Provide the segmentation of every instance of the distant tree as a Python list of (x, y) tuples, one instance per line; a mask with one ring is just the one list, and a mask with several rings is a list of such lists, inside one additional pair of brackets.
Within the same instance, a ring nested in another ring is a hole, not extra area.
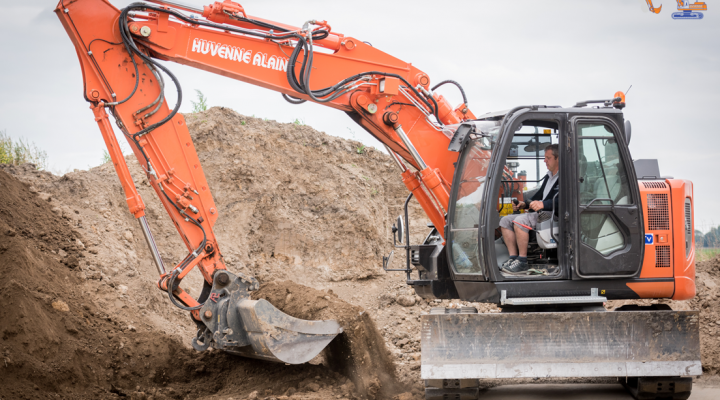
[(704, 247), (716, 248), (720, 247), (720, 226), (718, 227), (711, 228), (709, 232), (704, 235)]
[(704, 234), (699, 230), (695, 230), (695, 241), (696, 247), (704, 247)]

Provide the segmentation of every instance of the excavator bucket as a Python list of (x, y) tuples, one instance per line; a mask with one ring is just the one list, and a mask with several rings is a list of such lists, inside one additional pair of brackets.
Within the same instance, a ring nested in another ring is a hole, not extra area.
[(247, 357), (291, 364), (300, 364), (309, 361), (321, 352), (343, 330), (335, 320), (317, 321), (310, 321), (295, 318), (284, 313), (265, 300), (251, 300), (249, 292), (255, 289), (258, 282), (223, 271), (216, 276), (212, 290), (200, 311), (201, 321), (197, 337), (193, 339), (193, 347), (200, 352), (210, 347)]

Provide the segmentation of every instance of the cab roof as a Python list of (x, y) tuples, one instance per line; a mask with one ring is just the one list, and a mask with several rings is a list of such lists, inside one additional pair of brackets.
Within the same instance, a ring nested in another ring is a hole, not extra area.
[[(611, 107), (568, 107), (564, 108), (560, 106), (532, 105), (527, 106), (522, 106), (519, 110), (525, 109), (529, 109), (534, 112), (547, 113), (566, 113), (570, 114), (572, 113), (595, 114), (622, 114), (622, 110)], [(487, 113), (479, 116), (476, 120), (484, 120), (489, 121), (502, 120), (511, 110), (518, 110), (518, 107), (514, 109), (510, 109), (494, 112)]]

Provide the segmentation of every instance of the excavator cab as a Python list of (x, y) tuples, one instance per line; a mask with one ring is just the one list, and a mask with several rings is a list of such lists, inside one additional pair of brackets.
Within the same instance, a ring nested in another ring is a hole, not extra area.
[[(638, 281), (644, 257), (644, 220), (640, 192), (628, 147), (629, 138), (621, 110), (610, 107), (599, 108), (527, 106), (504, 112), (488, 114), (476, 120), (462, 123), (455, 129), (453, 141), (458, 157), (452, 185), (445, 229), (445, 243), (432, 233), (423, 245), (409, 246), (410, 261), (419, 272), (419, 279), (408, 281), (421, 296), (502, 303), (502, 297), (510, 298), (574, 296), (593, 296), (593, 288), (604, 293), (594, 300), (638, 298), (627, 283)], [(499, 268), (510, 257), (500, 229), (500, 219), (513, 213), (513, 201), (528, 201), (540, 187), (547, 170), (543, 160), (546, 147), (557, 144), (559, 152), (559, 193), (553, 198), (551, 210), (543, 210), (543, 218), (531, 232), (528, 248), (529, 273), (509, 274)]]
[[(407, 280), (421, 297), (497, 303), (501, 312), (480, 313), (473, 307), (434, 308), (422, 317), (423, 331), (421, 376), (425, 381), (427, 399), (453, 398), (478, 398), (479, 379), (562, 377), (617, 377), (636, 398), (688, 399), (694, 375), (701, 375), (697, 311), (673, 311), (666, 305), (626, 306), (610, 311), (603, 306), (608, 299), (672, 298), (672, 288), (681, 287), (684, 278), (674, 278), (667, 264), (669, 245), (650, 246), (646, 237), (664, 237), (657, 229), (671, 229), (673, 217), (668, 214), (666, 185), (682, 184), (661, 178), (657, 172), (644, 173), (638, 182), (628, 148), (629, 133), (620, 110), (605, 106), (601, 108), (528, 106), (485, 116), (456, 127), (450, 149), (458, 152), (443, 239), (431, 233), (423, 244), (409, 247), (410, 262), (418, 272), (419, 280)], [(512, 200), (528, 201), (547, 172), (542, 159), (547, 147), (556, 143), (559, 151), (559, 190), (546, 217), (531, 232), (527, 255), (531, 270), (524, 274), (505, 273), (499, 269), (509, 254), (499, 229), (501, 218), (513, 213)], [(676, 218), (681, 226), (688, 226), (689, 211), (678, 208), (688, 203), (687, 192), (678, 193)], [(682, 252), (682, 243), (691, 244), (679, 228), (677, 259), (692, 264), (691, 252)]]

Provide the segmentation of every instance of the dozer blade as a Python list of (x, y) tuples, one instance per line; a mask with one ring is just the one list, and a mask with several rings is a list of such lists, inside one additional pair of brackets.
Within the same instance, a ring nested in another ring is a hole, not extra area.
[(343, 330), (335, 320), (319, 321), (311, 321), (294, 318), (284, 313), (265, 300), (251, 300), (249, 291), (257, 289), (257, 281), (223, 271), (216, 276), (212, 290), (200, 313), (202, 323), (197, 336), (193, 341), (193, 347), (201, 352), (211, 346), (214, 348), (243, 356), (284, 363), (295, 364), (305, 363), (320, 353)]
[(641, 311), (555, 312), (507, 312), (491, 314), (479, 314), (475, 312), (448, 314), (441, 312), (434, 311), (422, 316), (421, 377), (427, 380), (562, 377), (638, 377), (667, 376), (682, 377), (701, 375), (698, 311)]

